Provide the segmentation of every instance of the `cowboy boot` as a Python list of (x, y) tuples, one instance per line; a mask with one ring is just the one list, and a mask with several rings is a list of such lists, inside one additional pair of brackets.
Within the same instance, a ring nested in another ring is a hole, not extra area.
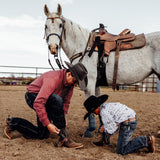
[(11, 140), (12, 139), (11, 132), (12, 130), (9, 124), (11, 119), (9, 118), (7, 118), (6, 121), (6, 127), (4, 129), (4, 134), (5, 134), (7, 138)]
[(110, 134), (106, 133), (108, 132), (104, 132), (103, 131), (101, 140), (97, 142), (93, 142), (93, 144), (95, 144), (97, 146), (101, 146), (106, 147), (110, 146)]
[(152, 153), (155, 152), (155, 137), (149, 134), (148, 136), (147, 134), (147, 141), (148, 147), (148, 151)]
[(106, 132), (103, 132), (103, 138), (106, 145), (109, 145), (110, 143), (110, 137), (111, 135)]
[(83, 144), (74, 142), (71, 138), (69, 138), (68, 134), (66, 130), (67, 129), (61, 129), (59, 135), (60, 136), (59, 141), (57, 145), (57, 147), (62, 147), (62, 146), (70, 148), (79, 148), (83, 147)]

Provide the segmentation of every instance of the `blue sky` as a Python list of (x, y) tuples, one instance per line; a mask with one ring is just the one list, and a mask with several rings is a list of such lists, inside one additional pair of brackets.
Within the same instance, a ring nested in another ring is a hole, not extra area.
[(44, 26), (46, 18), (44, 14), (43, 8), (46, 3), (50, 11), (56, 11), (58, 2), (62, 7), (62, 12), (63, 16), (77, 23), (83, 27), (91, 30), (97, 27), (99, 23), (103, 23), (107, 26), (107, 30), (111, 33), (115, 34), (119, 34), (123, 29), (128, 28), (133, 32), (137, 34), (142, 33), (148, 33), (156, 31), (160, 31), (160, 0), (136, 0), (132, 1), (128, 0), (91, 0), (5, 0), (1, 0), (0, 11), (0, 65), (4, 65), (9, 66), (9, 65), (18, 66), (29, 66), (50, 67), (48, 63), (48, 56), (47, 58), (48, 51), (47, 44), (43, 38), (44, 34)]

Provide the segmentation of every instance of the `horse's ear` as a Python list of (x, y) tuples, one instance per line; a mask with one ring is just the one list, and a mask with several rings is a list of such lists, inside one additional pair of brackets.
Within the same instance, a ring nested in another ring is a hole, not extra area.
[(47, 17), (49, 16), (50, 12), (46, 4), (45, 4), (44, 8), (44, 12)]
[(62, 8), (60, 4), (59, 3), (57, 9), (57, 13), (60, 17), (62, 13)]

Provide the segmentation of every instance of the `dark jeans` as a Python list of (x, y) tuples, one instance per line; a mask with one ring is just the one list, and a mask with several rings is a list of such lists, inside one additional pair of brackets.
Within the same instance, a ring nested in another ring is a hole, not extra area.
[[(37, 126), (34, 125), (30, 122), (22, 118), (12, 117), (10, 121), (10, 126), (12, 130), (16, 130), (23, 134), (25, 137), (30, 138), (41, 139), (48, 138), (50, 135), (50, 133), (47, 127), (44, 127), (37, 116)], [(66, 127), (66, 123), (64, 113), (63, 107), (63, 103), (62, 99), (59, 95), (53, 94), (51, 94), (45, 105), (47, 114), (50, 121), (50, 122), (54, 122), (53, 123), (57, 128), (62, 129)], [(34, 109), (33, 106), (33, 104), (37, 96), (37, 94), (36, 93), (32, 93), (26, 92), (25, 97), (25, 99), (30, 108)]]
[(130, 141), (131, 138), (133, 133), (136, 128), (137, 124), (137, 120), (135, 121), (134, 121), (126, 123), (121, 123), (120, 128), (118, 140), (117, 149), (117, 153), (124, 155), (135, 152), (137, 150), (141, 149), (145, 147), (148, 147), (147, 140), (146, 136), (137, 137)]

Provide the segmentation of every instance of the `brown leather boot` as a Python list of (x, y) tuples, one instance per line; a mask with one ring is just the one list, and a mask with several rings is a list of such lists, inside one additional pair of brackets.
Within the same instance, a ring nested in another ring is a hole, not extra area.
[(12, 139), (11, 132), (10, 128), (7, 126), (6, 128), (5, 126), (4, 133), (5, 134), (7, 138), (11, 140)]
[(59, 141), (57, 145), (57, 147), (62, 147), (62, 146), (70, 148), (79, 148), (83, 147), (83, 144), (74, 142), (71, 138), (69, 138), (68, 134), (66, 130), (67, 129), (61, 129), (59, 135), (60, 136)]
[(10, 118), (7, 118), (6, 121), (6, 126), (4, 130), (4, 134), (5, 134), (7, 138), (11, 140), (12, 139), (11, 132), (12, 131), (9, 125)]
[(148, 151), (153, 153), (155, 150), (155, 137), (151, 135), (148, 135), (147, 138), (148, 147)]
[(107, 148), (112, 147), (112, 145), (104, 143), (106, 142), (101, 140), (100, 141), (94, 142), (92, 143), (95, 145), (100, 147)]
[(93, 142), (94, 145), (99, 146), (105, 146), (106, 145), (104, 141), (100, 140), (101, 141)]
[(68, 137), (62, 141), (59, 141), (58, 146), (58, 147), (62, 147), (62, 146), (70, 148), (76, 148), (76, 149), (84, 147), (83, 146), (83, 144), (74, 142), (71, 138)]

